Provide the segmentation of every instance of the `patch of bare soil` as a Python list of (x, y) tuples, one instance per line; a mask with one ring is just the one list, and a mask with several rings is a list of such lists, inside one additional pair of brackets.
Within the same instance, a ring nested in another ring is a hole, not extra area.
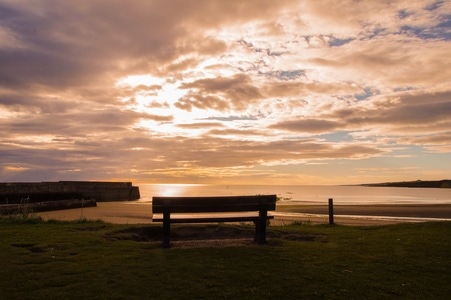
[[(171, 227), (171, 248), (190, 248), (213, 247), (217, 248), (243, 246), (253, 245), (255, 229), (253, 226), (235, 226), (213, 225), (176, 225)], [(157, 226), (149, 226), (147, 227), (132, 227), (111, 233), (107, 237), (113, 239), (128, 240), (132, 240), (140, 242), (162, 242), (162, 228)], [(327, 242), (327, 235), (307, 233), (293, 233), (269, 229), (267, 233), (268, 245), (274, 245), (273, 240), (285, 240), (305, 242)]]

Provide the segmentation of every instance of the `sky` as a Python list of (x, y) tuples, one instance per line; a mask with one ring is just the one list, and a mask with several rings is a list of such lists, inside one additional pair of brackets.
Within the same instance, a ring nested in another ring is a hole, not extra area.
[(451, 179), (451, 1), (398, 0), (339, 1), (315, 0), (95, 0), (0, 0), (0, 182), (25, 181), (95, 180), (132, 181), (138, 183), (269, 184), (351, 184), (396, 181)]

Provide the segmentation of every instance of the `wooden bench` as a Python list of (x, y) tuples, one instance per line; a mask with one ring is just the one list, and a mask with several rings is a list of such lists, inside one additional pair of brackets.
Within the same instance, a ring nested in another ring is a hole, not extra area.
[(276, 195), (257, 195), (255, 196), (226, 196), (204, 197), (153, 197), (152, 202), (153, 222), (163, 222), (163, 247), (170, 248), (170, 223), (203, 223), (226, 222), (241, 222), (252, 221), (255, 225), (255, 234), (254, 241), (260, 244), (266, 243), (266, 228), (267, 220), (275, 218), (274, 216), (268, 215), (268, 211), (276, 209)]

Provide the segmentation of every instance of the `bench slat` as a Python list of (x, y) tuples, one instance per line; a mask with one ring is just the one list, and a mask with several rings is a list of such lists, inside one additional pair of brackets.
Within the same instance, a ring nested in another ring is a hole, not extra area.
[(168, 208), (171, 213), (180, 213), (185, 212), (189, 213), (196, 212), (228, 212), (251, 211), (257, 211), (261, 209), (270, 210), (275, 210), (276, 206), (276, 195), (258, 195), (256, 196), (238, 196), (192, 197), (153, 197), (152, 201), (153, 201), (152, 205), (153, 213), (162, 213)]
[(230, 204), (253, 203), (274, 203), (276, 200), (276, 195), (250, 195), (246, 196), (209, 196), (193, 197), (189, 196), (167, 197), (162, 197), (156, 196), (152, 198), (154, 204), (158, 205), (162, 205), (166, 203), (170, 203), (172, 205), (183, 205), (188, 203), (192, 205), (202, 205), (209, 204), (212, 202), (226, 203)]
[[(257, 216), (247, 216), (225, 217), (171, 217), (170, 222), (173, 223), (206, 223), (239, 222), (258, 221), (259, 217)], [(153, 217), (152, 220), (154, 222), (163, 222), (163, 216), (159, 216), (157, 217)], [(271, 216), (267, 216), (267, 219), (274, 219), (274, 216), (270, 215)]]
[(210, 204), (208, 205), (172, 205), (168, 206), (160, 205), (162, 206), (156, 205), (152, 206), (153, 213), (162, 213), (166, 210), (172, 213), (187, 213), (200, 212), (204, 213), (211, 212), (230, 212), (253, 211), (257, 211), (261, 209), (270, 210), (275, 210), (275, 204), (246, 204), (240, 205), (232, 204), (234, 205), (224, 204)]

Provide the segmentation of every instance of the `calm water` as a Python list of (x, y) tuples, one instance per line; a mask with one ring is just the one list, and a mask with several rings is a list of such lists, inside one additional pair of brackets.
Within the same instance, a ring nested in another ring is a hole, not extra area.
[(153, 196), (216, 196), (239, 195), (274, 194), (283, 199), (278, 204), (327, 204), (328, 198), (333, 198), (336, 205), (355, 204), (363, 205), (368, 204), (451, 204), (451, 189), (421, 188), (372, 187), (354, 186), (320, 186), (270, 185), (203, 185), (181, 184), (139, 184), (141, 196), (140, 202), (150, 202)]

